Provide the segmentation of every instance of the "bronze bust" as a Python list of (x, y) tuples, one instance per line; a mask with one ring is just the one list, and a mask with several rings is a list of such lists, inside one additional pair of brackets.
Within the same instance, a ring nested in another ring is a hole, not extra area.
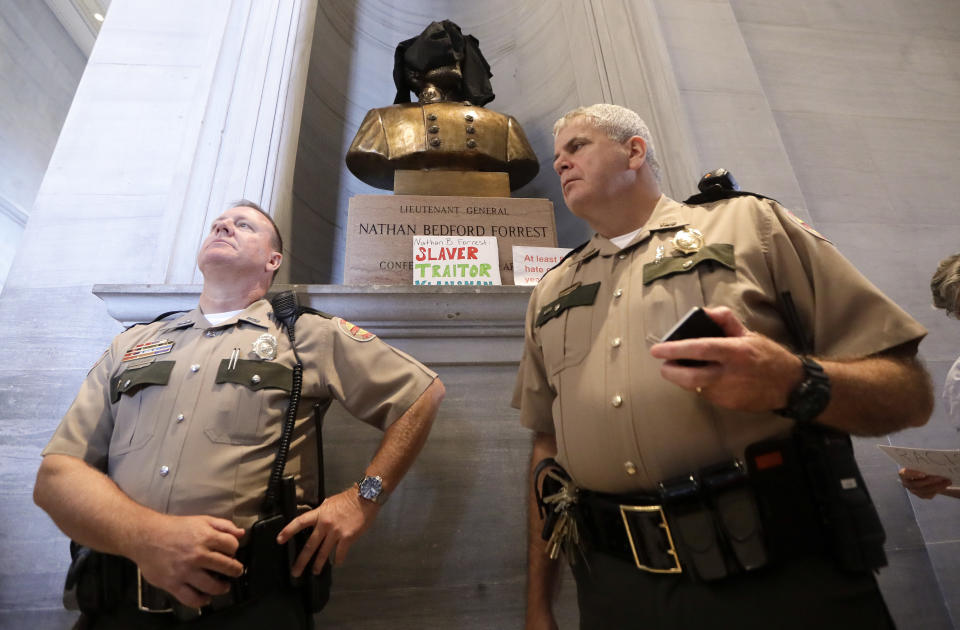
[[(397, 88), (397, 95), (393, 106), (369, 110), (346, 155), (348, 169), (361, 180), (378, 188), (390, 190), (394, 189), (394, 175), (397, 170), (503, 172), (509, 174), (509, 189), (514, 190), (529, 182), (538, 173), (538, 161), (519, 123), (512, 117), (484, 108), (494, 97), (489, 79), (492, 75), (474, 37), (463, 34), (457, 25), (449, 21), (431, 23), (420, 36), (401, 42), (395, 51), (394, 81)], [(410, 103), (410, 91), (416, 92), (420, 102)]]

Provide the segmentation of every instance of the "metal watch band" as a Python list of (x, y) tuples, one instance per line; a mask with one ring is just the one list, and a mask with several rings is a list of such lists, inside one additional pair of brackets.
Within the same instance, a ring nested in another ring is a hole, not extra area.
[(383, 479), (378, 475), (373, 476), (365, 475), (357, 482), (358, 497), (382, 505), (384, 496), (382, 483)]

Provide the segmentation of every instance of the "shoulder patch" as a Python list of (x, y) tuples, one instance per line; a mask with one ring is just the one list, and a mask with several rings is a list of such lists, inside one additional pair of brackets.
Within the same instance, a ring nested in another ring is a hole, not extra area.
[(784, 208), (785, 213), (790, 219), (804, 230), (825, 241), (830, 242), (827, 238), (820, 233), (802, 219), (789, 210)]
[(345, 334), (355, 340), (361, 342), (369, 341), (377, 337), (373, 334), (339, 317), (333, 319), (335, 319), (340, 330)]

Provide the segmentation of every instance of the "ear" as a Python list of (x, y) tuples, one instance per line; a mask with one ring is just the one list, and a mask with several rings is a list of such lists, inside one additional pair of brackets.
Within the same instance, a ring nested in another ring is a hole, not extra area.
[(646, 143), (642, 137), (638, 136), (633, 136), (626, 141), (626, 146), (628, 153), (629, 167), (634, 170), (638, 170), (645, 163), (647, 148)]
[(272, 272), (276, 270), (281, 265), (282, 261), (282, 254), (279, 252), (273, 251), (267, 261), (266, 266), (266, 270)]

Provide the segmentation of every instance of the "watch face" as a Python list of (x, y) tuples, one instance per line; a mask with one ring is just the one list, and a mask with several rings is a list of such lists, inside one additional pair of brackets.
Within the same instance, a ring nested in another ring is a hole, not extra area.
[(375, 500), (380, 494), (382, 490), (382, 482), (379, 477), (367, 476), (359, 483), (359, 493), (361, 497), (370, 500)]

